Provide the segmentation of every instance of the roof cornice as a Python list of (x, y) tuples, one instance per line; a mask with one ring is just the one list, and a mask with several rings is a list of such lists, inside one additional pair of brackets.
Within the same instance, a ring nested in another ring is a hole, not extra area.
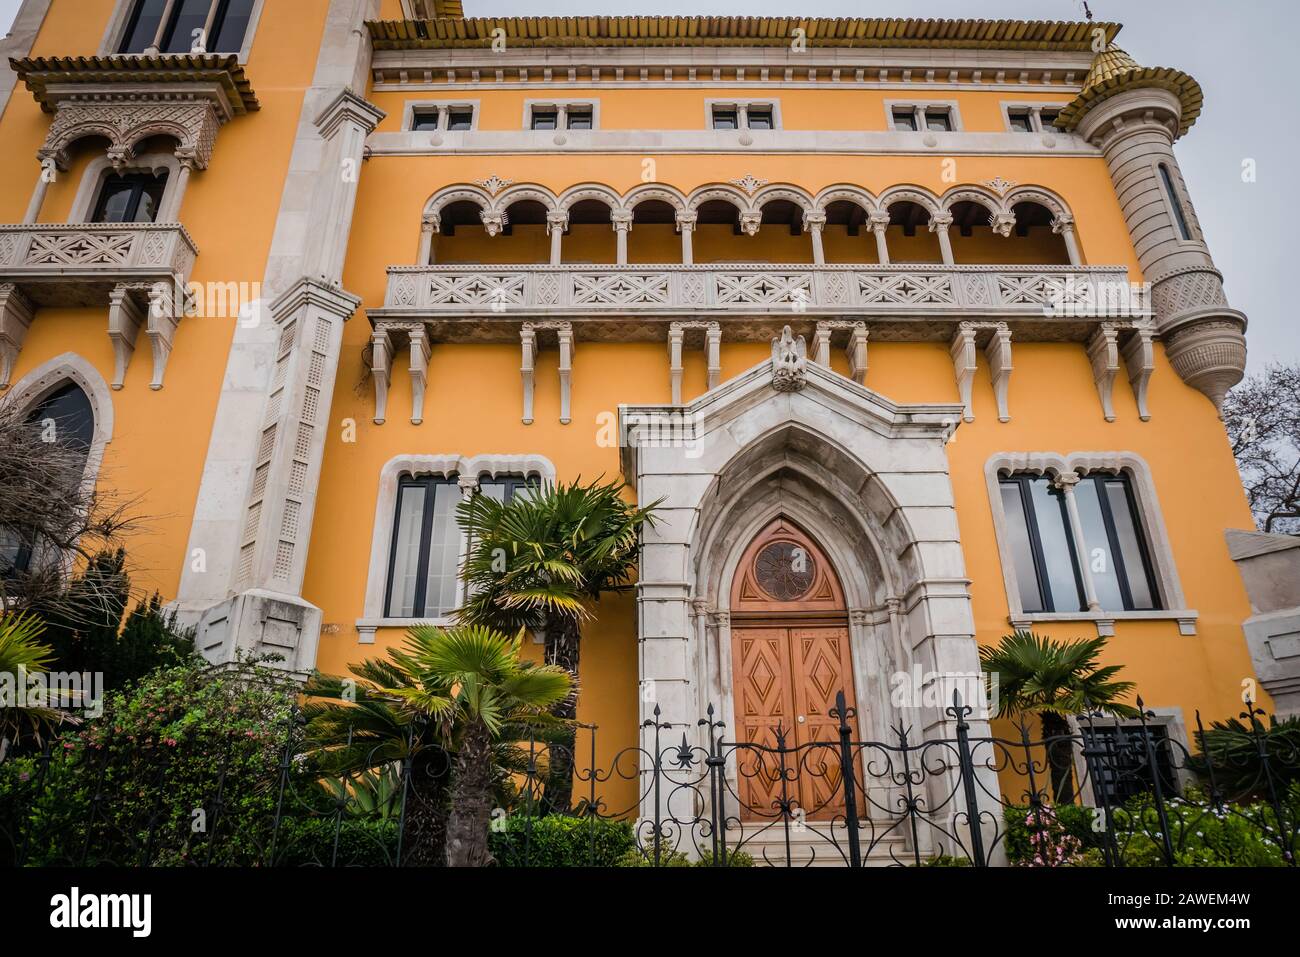
[(463, 48), (488, 46), (500, 36), (508, 47), (625, 47), (700, 46), (785, 47), (802, 40), (810, 47), (1042, 50), (1083, 52), (1095, 49), (1099, 30), (1109, 45), (1122, 27), (1114, 22), (1056, 21), (769, 17), (589, 16), (579, 17), (438, 18), (419, 20), (367, 21), (375, 49)]
[(260, 105), (243, 68), (234, 54), (185, 54), (181, 55), (82, 57), (46, 57), (10, 59), (10, 66), (23, 81), (45, 111), (52, 112), (59, 97), (55, 91), (66, 92), (78, 86), (119, 87), (125, 88), (142, 85), (195, 84), (216, 84), (224, 90), (231, 112), (238, 114), (258, 110)]

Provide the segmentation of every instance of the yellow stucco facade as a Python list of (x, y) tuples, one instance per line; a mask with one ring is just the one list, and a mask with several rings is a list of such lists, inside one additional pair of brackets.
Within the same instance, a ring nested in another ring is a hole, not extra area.
[[(753, 309), (625, 302), (600, 326), (597, 307), (558, 311), (510, 301), (500, 313), (469, 297), (398, 315), (390, 266), (551, 267), (553, 243), (545, 221), (519, 206), (499, 232), (444, 215), (421, 239), (431, 199), (462, 185), (494, 199), (484, 181), (535, 186), (557, 199), (574, 186), (596, 183), (620, 197), (653, 182), (688, 200), (710, 186), (727, 186), (743, 200), (775, 185), (792, 187), (813, 205), (788, 200), (749, 235), (715, 204), (691, 224), (695, 268), (745, 265), (785, 276), (793, 267), (883, 266), (869, 221), (815, 202), (827, 189), (846, 183), (877, 199), (903, 185), (938, 201), (965, 186), (997, 199), (1029, 186), (1059, 200), (1072, 220), (1074, 254), (1049, 224), (996, 236), (981, 213), (969, 235), (953, 224), (946, 255), (934, 230), (891, 221), (883, 230), (892, 269), (924, 264), (938, 278), (1034, 269), (1112, 266), (1134, 284), (1167, 278), (1142, 271), (1151, 233), (1125, 207), (1133, 182), (1102, 136), (1049, 127), (1019, 134), (1008, 128), (1007, 103), (1061, 108), (1080, 93), (1094, 55), (1087, 36), (1068, 43), (885, 43), (800, 51), (742, 44), (566, 42), (561, 21), (550, 43), (506, 44), (494, 66), (491, 43), (453, 47), (374, 41), (365, 21), (401, 21), (410, 13), (399, 0), (278, 0), (256, 4), (245, 53), (218, 71), (243, 70), (259, 106), (221, 119), (209, 156), (189, 176), (177, 217), (199, 251), (186, 278), (192, 284), (263, 283), (262, 328), (287, 322), (271, 303), (302, 277), (356, 297), (357, 307), (322, 353), (335, 371), (290, 387), (314, 391), (314, 436), (284, 453), (303, 466), (309, 498), (290, 499), (298, 537), (259, 573), (261, 540), (278, 538), (262, 504), (245, 525), (258, 462), (253, 442), (274, 386), (274, 349), (242, 365), (240, 316), (183, 316), (171, 338), (162, 389), (151, 389), (150, 341), (143, 322), (120, 389), (106, 391), (113, 422), (98, 480), (142, 501), (151, 527), (128, 544), (135, 574), (204, 626), (206, 609), (256, 587), (320, 610), (302, 619), (296, 663), (336, 673), (401, 641), (405, 625), (366, 613), (384, 466), (405, 456), (531, 456), (552, 463), (556, 479), (627, 477), (624, 451), (600, 437), (620, 408), (672, 402), (669, 321), (719, 321), (718, 392), (773, 356), (769, 339), (787, 322), (812, 345), (818, 320), (865, 321), (867, 369), (856, 385), (836, 326), (829, 367), (847, 383), (903, 406), (961, 406), (953, 343), (963, 320), (979, 323), (969, 409), (941, 441), (959, 552), (973, 641), (993, 644), (1024, 616), (1011, 607), (988, 476), (989, 461), (1006, 454), (1124, 454), (1141, 461), (1156, 500), (1141, 502), (1168, 539), (1158, 581), (1176, 577), (1183, 601), (1165, 614), (1028, 616), (1034, 630), (1065, 640), (1113, 628), (1105, 660), (1122, 664), (1149, 706), (1217, 718), (1235, 714), (1252, 669), (1240, 626), (1251, 610), (1222, 533), (1253, 525), (1222, 424), (1191, 360), (1171, 361), (1170, 341), (1203, 323), (1163, 324), (1171, 305), (1155, 295), (1146, 419), (1142, 419), (1126, 360), (1113, 361), (1113, 421), (1106, 420), (1090, 349), (1099, 319), (1050, 330), (1040, 310), (919, 300), (859, 308), (774, 300)], [(44, 106), (23, 86), (46, 74), (52, 91), (59, 73), (36, 59), (112, 55), (128, 3), (111, 0), (49, 0), (25, 5), (33, 33), (1, 121), (0, 222), (23, 225), (55, 113), (84, 103), (48, 92)], [(579, 719), (600, 725), (605, 753), (635, 744), (644, 709), (643, 621), (635, 592), (601, 602), (598, 619), (584, 630)], [(33, 316), (14, 352), (10, 394), (67, 352), (80, 357), (107, 383), (114, 378), (115, 352), (103, 279), (78, 304), (45, 290), (67, 279), (0, 264), (0, 280), (28, 295)], [(632, 221), (622, 262), (612, 218), (569, 213), (560, 265), (628, 268), (683, 263), (682, 221)], [(76, 205), (106, 140), (92, 131), (70, 142), (29, 229), (79, 222), (86, 216)], [(393, 326), (386, 421), (376, 425), (376, 310), (381, 321), (430, 322), (422, 422), (413, 425), (409, 343)], [(521, 417), (521, 321), (572, 323), (570, 421), (561, 422), (560, 354), (547, 333), (536, 355), (532, 422)], [(530, 105), (559, 101), (598, 105), (598, 128), (561, 135), (527, 128)], [(779, 104), (779, 129), (724, 133), (707, 127), (710, 102)], [(470, 103), (474, 128), (435, 136), (409, 130), (413, 102)], [(1000, 421), (985, 335), (999, 321), (1010, 326), (1007, 421)], [(952, 130), (893, 130), (890, 103), (941, 104)], [(709, 392), (706, 351), (688, 342), (681, 364), (681, 403), (692, 404)], [(174, 149), (176, 138), (156, 131), (133, 146), (138, 154)], [(332, 127), (319, 116), (345, 89), (356, 99)], [(148, 75), (119, 81), (149, 96), (173, 81)], [(806, 223), (829, 212), (817, 255)], [(232, 632), (211, 632), (213, 654), (229, 653)], [(1121, 88), (1095, 111), (1151, 91)], [(1121, 348), (1139, 332), (1125, 319), (1117, 328)], [(308, 264), (323, 236), (339, 248)], [(818, 63), (811, 79), (800, 55)]]

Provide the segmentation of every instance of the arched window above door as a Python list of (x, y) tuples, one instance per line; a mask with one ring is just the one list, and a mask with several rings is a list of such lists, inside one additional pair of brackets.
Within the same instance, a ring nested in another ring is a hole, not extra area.
[(733, 586), (731, 608), (733, 614), (756, 614), (792, 612), (844, 612), (845, 606), (842, 589), (832, 564), (816, 542), (788, 519), (780, 516), (758, 534), (746, 550), (738, 564)]

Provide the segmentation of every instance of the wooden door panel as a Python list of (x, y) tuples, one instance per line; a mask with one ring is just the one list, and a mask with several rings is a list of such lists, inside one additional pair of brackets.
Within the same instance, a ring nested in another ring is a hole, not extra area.
[[(736, 676), (735, 695), (737, 741), (776, 747), (776, 727), (781, 726), (787, 733), (787, 746), (791, 740), (790, 731), (794, 718), (790, 679), (789, 647), (787, 630), (783, 628), (733, 628), (733, 662)], [(779, 759), (774, 755), (751, 749), (737, 749), (738, 788), (742, 817), (764, 817), (778, 814), (776, 807), (781, 795)]]
[[(855, 699), (851, 655), (847, 628), (840, 626), (790, 628), (790, 652), (794, 706), (796, 714), (795, 741), (800, 746), (820, 742), (839, 743), (839, 719), (830, 715), (836, 704), (837, 693), (842, 690), (851, 708)], [(810, 819), (824, 819), (843, 813), (844, 807), (838, 752), (835, 748), (808, 748), (801, 752), (799, 774), (801, 803)], [(854, 740), (859, 739), (855, 718), (850, 720)]]

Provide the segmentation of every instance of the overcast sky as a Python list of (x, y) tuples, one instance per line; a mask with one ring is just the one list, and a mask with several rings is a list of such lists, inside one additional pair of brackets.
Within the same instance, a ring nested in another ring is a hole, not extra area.
[[(1286, 267), (1285, 249), (1294, 247), (1294, 199), (1282, 193), (1289, 165), (1296, 161), (1300, 132), (1292, 93), (1300, 4), (1294, 0), (1128, 0), (1088, 0), (1096, 18), (1124, 23), (1118, 42), (1143, 65), (1179, 67), (1196, 77), (1205, 89), (1204, 113), (1176, 151), (1216, 264), (1224, 274), (1230, 302), (1249, 316), (1250, 372), (1259, 372), (1270, 360), (1300, 361), (1300, 331), (1285, 302), (1285, 283), (1300, 274), (1300, 261)], [(607, 14), (816, 16), (823, 17), (893, 17), (1075, 19), (1084, 15), (1080, 0), (760, 0), (463, 0), (468, 16)], [(7, 30), (21, 2), (0, 0), (0, 27)], [(1256, 182), (1243, 182), (1242, 166), (1246, 159), (1255, 161)]]

